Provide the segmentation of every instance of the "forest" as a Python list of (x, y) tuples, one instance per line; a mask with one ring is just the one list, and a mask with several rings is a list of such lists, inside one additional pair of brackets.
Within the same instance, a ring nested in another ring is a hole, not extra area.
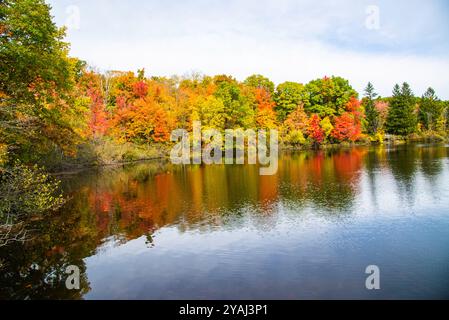
[(59, 208), (65, 202), (58, 184), (49, 173), (83, 167), (165, 157), (171, 144), (170, 137), (172, 130), (179, 128), (190, 130), (194, 121), (201, 121), (203, 129), (278, 129), (283, 148), (317, 148), (337, 144), (381, 144), (391, 140), (427, 140), (446, 141), (449, 132), (448, 113), (448, 101), (441, 101), (432, 88), (417, 96), (408, 83), (394, 85), (391, 97), (380, 97), (369, 81), (363, 94), (356, 92), (347, 79), (337, 76), (323, 76), (307, 83), (285, 82), (277, 85), (262, 75), (252, 75), (241, 82), (230, 75), (209, 76), (195, 73), (183, 76), (160, 77), (151, 75), (151, 70), (123, 71), (99, 71), (82, 60), (69, 55), (69, 44), (64, 41), (65, 30), (56, 26), (50, 13), (50, 7), (42, 0), (0, 0), (0, 245), (27, 238), (27, 224), (31, 217)]

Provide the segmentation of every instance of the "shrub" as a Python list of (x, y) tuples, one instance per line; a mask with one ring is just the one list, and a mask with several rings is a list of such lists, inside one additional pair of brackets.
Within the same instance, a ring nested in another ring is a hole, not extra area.
[(36, 166), (30, 167), (24, 165), (17, 162), (13, 167), (0, 169), (0, 246), (4, 246), (11, 242), (18, 241), (24, 241), (28, 239), (29, 229), (31, 222), (48, 212), (60, 208), (65, 202), (62, 194), (59, 190), (59, 186), (60, 182), (52, 178), (42, 169)]
[(288, 144), (295, 145), (304, 145), (306, 142), (306, 140), (301, 130), (292, 130), (286, 137), (286, 141)]
[(384, 142), (385, 136), (384, 132), (380, 131), (377, 131), (374, 136), (370, 136), (370, 141), (374, 143), (376, 143), (383, 144)]
[(330, 117), (325, 117), (320, 123), (321, 126), (324, 132), (326, 139), (329, 137), (334, 128), (334, 127), (331, 122), (329, 118)]

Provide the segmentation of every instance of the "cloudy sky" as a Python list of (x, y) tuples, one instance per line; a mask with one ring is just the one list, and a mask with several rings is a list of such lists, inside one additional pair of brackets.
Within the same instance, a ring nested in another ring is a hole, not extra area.
[(434, 87), (441, 98), (449, 99), (449, 2), (445, 0), (379, 0), (178, 0), (50, 0), (52, 11), (58, 25), (68, 25), (67, 39), (71, 44), (71, 54), (87, 61), (92, 65), (103, 70), (136, 70), (145, 66), (148, 75), (182, 75), (193, 71), (208, 74), (230, 74), (241, 80), (254, 73), (264, 74), (278, 84), (284, 81), (307, 82), (318, 77), (337, 75), (347, 78), (360, 93), (368, 81), (372, 81), (380, 95), (390, 95), (394, 83), (408, 81), (417, 95), (421, 95), (429, 85)]

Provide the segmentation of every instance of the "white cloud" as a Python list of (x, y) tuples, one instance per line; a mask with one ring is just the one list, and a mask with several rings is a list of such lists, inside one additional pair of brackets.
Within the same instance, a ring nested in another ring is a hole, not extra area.
[[(381, 95), (390, 95), (394, 83), (408, 81), (417, 95), (422, 94), (428, 86), (432, 86), (442, 98), (449, 99), (449, 67), (441, 39), (445, 39), (446, 34), (439, 21), (447, 15), (445, 11), (431, 19), (431, 15), (436, 13), (438, 1), (425, 6), (412, 2), (399, 1), (395, 6), (380, 0), (382, 27), (377, 34), (364, 28), (366, 3), (358, 1), (342, 1), (328, 0), (318, 4), (314, 1), (237, 1), (191, 1), (177, 2), (155, 1), (137, 1), (119, 2), (115, 0), (80, 1), (81, 29), (70, 31), (68, 39), (72, 44), (72, 54), (81, 58), (102, 69), (135, 70), (144, 66), (151, 75), (182, 74), (192, 70), (200, 71), (206, 74), (230, 74), (242, 79), (253, 73), (264, 74), (277, 83), (289, 80), (304, 82), (326, 75), (337, 75), (347, 78), (360, 93), (368, 81), (373, 82)], [(72, 1), (51, 1), (55, 6), (54, 13), (59, 23), (64, 23), (64, 9)], [(411, 9), (394, 17), (400, 10)]]

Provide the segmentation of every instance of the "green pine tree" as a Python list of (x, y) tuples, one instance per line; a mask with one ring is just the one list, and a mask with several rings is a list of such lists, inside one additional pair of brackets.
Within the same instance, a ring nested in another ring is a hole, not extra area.
[(373, 86), (370, 81), (365, 89), (365, 96), (364, 103), (367, 125), (367, 130), (369, 134), (374, 134), (377, 132), (379, 125), (379, 114), (375, 107), (375, 99), (377, 95), (374, 90), (374, 86)]
[(388, 133), (404, 136), (415, 132), (417, 127), (417, 117), (415, 111), (415, 99), (408, 83), (403, 83), (402, 87), (401, 89), (397, 83), (393, 90), (393, 96), (390, 103), (390, 106), (386, 125)]
[(419, 113), (419, 120), (423, 127), (428, 130), (443, 129), (438, 125), (441, 124), (444, 116), (444, 106), (442, 102), (438, 98), (432, 88), (428, 88), (424, 95), (422, 97), (420, 102)]

